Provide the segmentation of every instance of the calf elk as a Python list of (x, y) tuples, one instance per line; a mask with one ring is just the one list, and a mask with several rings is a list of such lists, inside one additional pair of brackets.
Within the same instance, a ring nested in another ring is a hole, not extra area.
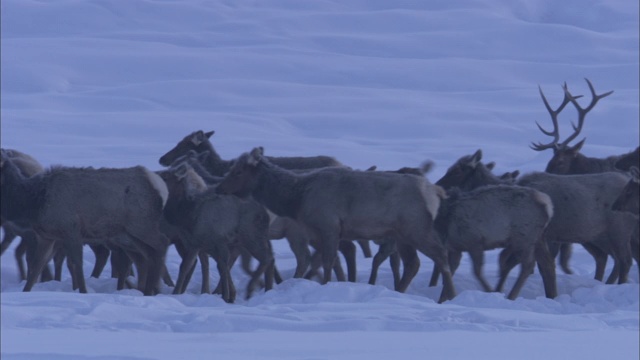
[[(199, 175), (186, 163), (181, 163), (160, 174), (169, 187), (169, 197), (164, 213), (167, 221), (177, 228), (186, 252), (182, 261), (174, 293), (183, 293), (186, 287), (186, 278), (195, 264), (196, 257), (201, 250), (215, 258), (220, 276), (220, 289), (224, 300), (232, 303), (235, 299), (235, 288), (231, 279), (230, 268), (238, 253), (233, 254), (237, 247), (242, 247), (249, 251), (260, 263), (258, 269), (253, 273), (247, 288), (247, 297), (250, 296), (262, 274), (266, 275), (265, 287), (268, 291), (273, 285), (273, 277), (274, 259), (268, 239), (269, 216), (264, 208), (253, 200), (216, 194), (216, 186), (207, 186)], [(203, 274), (203, 282), (208, 280), (208, 274)]]
[[(631, 165), (638, 164), (639, 148), (627, 154), (612, 156), (605, 158), (588, 157), (579, 153), (586, 139), (582, 140), (573, 146), (568, 145), (581, 133), (586, 115), (594, 108), (598, 101), (612, 94), (612, 91), (597, 95), (591, 81), (585, 78), (592, 96), (591, 102), (584, 109), (576, 100), (582, 96), (574, 96), (569, 92), (566, 82), (563, 86), (564, 98), (558, 109), (552, 109), (540, 87), (539, 91), (544, 104), (551, 117), (553, 130), (549, 131), (544, 129), (536, 122), (537, 126), (545, 135), (554, 137), (552, 141), (546, 144), (538, 143), (532, 143), (531, 148), (536, 151), (542, 151), (548, 149), (553, 149), (553, 157), (549, 160), (545, 172), (557, 174), (585, 174), (624, 170), (628, 170)], [(557, 117), (569, 102), (573, 104), (578, 113), (577, 125), (572, 122), (573, 133), (567, 137), (564, 141), (560, 142), (559, 126)], [(570, 244), (563, 244), (560, 248), (560, 260), (563, 270), (567, 273), (572, 273), (568, 265), (571, 249)]]

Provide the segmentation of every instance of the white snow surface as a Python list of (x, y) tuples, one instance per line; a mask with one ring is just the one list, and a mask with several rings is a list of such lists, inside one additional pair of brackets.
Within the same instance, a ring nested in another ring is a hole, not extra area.
[[(354, 168), (395, 169), (433, 159), (437, 167), (427, 176), (435, 182), (456, 159), (482, 148), (485, 160), (497, 162), (495, 172), (543, 170), (552, 153), (531, 151), (529, 143), (551, 140), (537, 129), (535, 121), (549, 129), (551, 121), (536, 87), (541, 86), (553, 107), (561, 103), (563, 81), (586, 105), (591, 97), (584, 78), (591, 79), (598, 93), (613, 90), (587, 117), (581, 137), (587, 138), (583, 154), (599, 157), (625, 153), (639, 145), (639, 2), (626, 0), (396, 0), (315, 1), (141, 0), (2, 0), (1, 5), (1, 147), (22, 150), (47, 165), (122, 167), (140, 165), (159, 170), (158, 158), (192, 130), (216, 130), (211, 140), (222, 157), (229, 160), (259, 145), (272, 156), (329, 155)], [(237, 267), (232, 274), (239, 292), (236, 304), (225, 304), (218, 295), (199, 294), (201, 276), (196, 272), (185, 295), (171, 295), (172, 289), (163, 285), (162, 294), (147, 298), (134, 290), (117, 291), (108, 265), (100, 279), (88, 278), (89, 295), (73, 292), (66, 268), (62, 281), (37, 284), (32, 292), (24, 294), (12, 254), (18, 241), (1, 257), (1, 359), (361, 359), (639, 359), (640, 335), (638, 269), (634, 263), (628, 285), (605, 285), (593, 279), (595, 264), (588, 253), (576, 245), (571, 262), (575, 275), (558, 274), (558, 298), (546, 299), (538, 272), (530, 276), (517, 300), (509, 302), (502, 293), (482, 293), (466, 256), (454, 278), (457, 298), (437, 305), (441, 287), (427, 287), (433, 263), (423, 256), (420, 270), (405, 295), (393, 291), (391, 272), (384, 263), (376, 286), (366, 285), (371, 261), (358, 254), (358, 282), (321, 285), (314, 281), (291, 279), (296, 263), (285, 241), (273, 241), (277, 265), (286, 281), (245, 301), (246, 275)], [(487, 252), (484, 271), (491, 283), (497, 282), (497, 252)], [(567, 136), (577, 113), (570, 105), (560, 116), (562, 138)], [(166, 262), (173, 279), (177, 276), (179, 257), (171, 247)], [(85, 249), (85, 275), (92, 271), (93, 253)], [(518, 273), (514, 270), (505, 289), (509, 289)], [(219, 277), (212, 271), (212, 286)]]

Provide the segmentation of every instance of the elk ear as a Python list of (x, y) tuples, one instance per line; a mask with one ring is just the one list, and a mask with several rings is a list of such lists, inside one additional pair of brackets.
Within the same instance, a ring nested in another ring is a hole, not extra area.
[(496, 164), (496, 163), (492, 161), (493, 162), (490, 162), (486, 164), (485, 165), (486, 168), (490, 170), (493, 170)]
[(419, 168), (422, 173), (425, 174), (429, 173), (435, 166), (435, 164), (433, 161), (429, 160), (423, 162)]
[(469, 165), (474, 168), (476, 167), (482, 158), (482, 153), (481, 149), (478, 149), (471, 157)]
[(514, 179), (514, 180), (519, 176), (520, 172), (519, 170), (516, 170), (512, 172), (511, 175), (512, 179)]
[(586, 138), (585, 138), (572, 147), (570, 149), (574, 156), (576, 156), (581, 149), (585, 142)]
[(366, 171), (374, 171), (378, 168), (376, 167), (378, 166), (374, 165), (365, 170)]
[(191, 137), (191, 141), (195, 146), (199, 146), (204, 140), (205, 135), (204, 134), (202, 130), (198, 130), (200, 131), (196, 131)]
[(249, 153), (249, 157), (248, 158), (247, 163), (252, 166), (256, 166), (260, 161), (262, 158), (263, 152), (263, 148), (261, 147), (256, 147)]
[(633, 166), (631, 166), (629, 170), (629, 174), (634, 182), (640, 182), (640, 171), (637, 167)]
[(211, 131), (204, 133), (204, 137), (205, 135), (208, 139), (209, 138), (216, 132), (214, 131)]

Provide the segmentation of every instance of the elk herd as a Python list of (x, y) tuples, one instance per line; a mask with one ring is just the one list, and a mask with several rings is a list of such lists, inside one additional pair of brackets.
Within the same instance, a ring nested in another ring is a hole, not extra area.
[[(45, 170), (33, 157), (16, 150), (0, 150), (2, 253), (17, 236), (22, 238), (14, 251), (26, 292), (37, 282), (60, 278), (65, 258), (74, 289), (87, 293), (83, 268), (83, 246), (88, 244), (96, 255), (92, 277), (99, 277), (108, 260), (119, 289), (135, 287), (146, 295), (157, 294), (161, 280), (173, 288), (174, 295), (185, 291), (199, 259), (202, 275), (202, 293), (209, 293), (209, 257), (214, 258), (220, 281), (214, 291), (229, 303), (237, 298), (230, 270), (239, 257), (248, 275), (247, 298), (262, 285), (267, 291), (283, 279), (276, 266), (270, 240), (286, 238), (296, 259), (295, 279), (320, 274), (322, 284), (333, 279), (355, 281), (356, 243), (369, 253), (369, 240), (378, 245), (368, 283), (374, 284), (380, 264), (389, 257), (396, 291), (404, 292), (419, 271), (419, 252), (429, 257), (434, 264), (429, 286), (435, 286), (441, 277), (443, 285), (439, 303), (456, 296), (453, 276), (465, 251), (471, 258), (473, 273), (485, 291), (502, 291), (509, 272), (520, 264), (519, 273), (507, 297), (515, 300), (537, 263), (547, 298), (557, 297), (555, 257), (565, 273), (572, 273), (569, 264), (572, 244), (581, 244), (595, 260), (595, 279), (604, 280), (606, 262), (611, 256), (614, 265), (606, 283), (626, 283), (633, 259), (640, 261), (639, 147), (629, 153), (601, 159), (581, 155), (584, 139), (571, 146), (583, 128), (585, 117), (599, 101), (613, 91), (597, 95), (590, 81), (591, 103), (583, 108), (564, 83), (564, 100), (554, 110), (540, 89), (541, 98), (552, 119), (552, 131), (536, 124), (552, 141), (530, 145), (534, 151), (554, 151), (545, 172), (492, 174), (493, 163), (483, 163), (481, 150), (462, 157), (449, 167), (445, 175), (433, 184), (425, 176), (431, 164), (394, 171), (354, 170), (330, 157), (267, 157), (260, 146), (232, 160), (222, 160), (209, 140), (213, 132), (194, 131), (158, 160), (166, 169), (154, 172), (142, 167), (102, 169), (55, 166)], [(484, 252), (499, 248), (499, 282), (493, 287), (483, 275)], [(571, 135), (560, 141), (558, 115), (570, 103), (579, 113)], [(164, 257), (172, 244), (182, 259), (175, 284), (167, 270)], [(338, 255), (343, 254), (347, 268), (346, 277)], [(48, 268), (53, 258), (54, 274)], [(252, 258), (258, 262), (254, 270), (251, 265)]]

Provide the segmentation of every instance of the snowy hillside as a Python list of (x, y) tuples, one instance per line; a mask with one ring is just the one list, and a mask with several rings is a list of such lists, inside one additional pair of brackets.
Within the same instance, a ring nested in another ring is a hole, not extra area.
[[(573, 94), (590, 96), (584, 77), (592, 81), (598, 93), (615, 90), (588, 114), (581, 137), (587, 138), (583, 154), (600, 157), (625, 153), (639, 146), (640, 21), (638, 1), (602, 0), (301, 1), (149, 0), (2, 0), (1, 5), (1, 147), (20, 149), (47, 165), (122, 167), (140, 164), (157, 171), (159, 157), (193, 130), (216, 130), (211, 141), (224, 159), (232, 159), (256, 146), (264, 146), (266, 156), (329, 155), (354, 168), (394, 169), (433, 160), (436, 166), (428, 177), (435, 182), (456, 159), (482, 148), (485, 160), (497, 162), (495, 172), (543, 170), (552, 152), (534, 152), (529, 143), (550, 140), (534, 125), (552, 126), (537, 89), (540, 85), (553, 107), (563, 100), (562, 83), (566, 81)], [(576, 245), (571, 262), (575, 275), (558, 274), (559, 298), (546, 300), (539, 273), (530, 276), (517, 301), (506, 300), (503, 294), (481, 292), (466, 256), (453, 280), (459, 296), (443, 304), (435, 304), (442, 287), (428, 288), (433, 262), (421, 256), (422, 267), (405, 295), (394, 292), (388, 263), (383, 264), (377, 286), (366, 285), (371, 262), (358, 254), (358, 284), (334, 282), (324, 286), (305, 280), (288, 280), (267, 292), (227, 305), (216, 295), (199, 295), (200, 275), (195, 274), (186, 295), (173, 296), (168, 286), (156, 297), (144, 297), (135, 290), (117, 291), (108, 266), (100, 279), (87, 279), (90, 294), (74, 293), (66, 271), (61, 283), (39, 283), (31, 293), (22, 293), (13, 254), (17, 241), (1, 258), (1, 354), (3, 359), (173, 359), (178, 358), (299, 359), (478, 358), (637, 359), (640, 355), (640, 308), (637, 264), (631, 268), (629, 285), (605, 285), (593, 279), (595, 264), (588, 253)], [(275, 241), (276, 263), (286, 280), (292, 276), (296, 262), (285, 241)], [(560, 115), (560, 137), (567, 137), (576, 111), (570, 106)], [(493, 284), (497, 279), (497, 252), (488, 252), (484, 272)], [(176, 278), (180, 259), (172, 247), (166, 263)], [(239, 268), (232, 273), (239, 290), (248, 280)], [(93, 253), (86, 249), (85, 274), (91, 273)]]

